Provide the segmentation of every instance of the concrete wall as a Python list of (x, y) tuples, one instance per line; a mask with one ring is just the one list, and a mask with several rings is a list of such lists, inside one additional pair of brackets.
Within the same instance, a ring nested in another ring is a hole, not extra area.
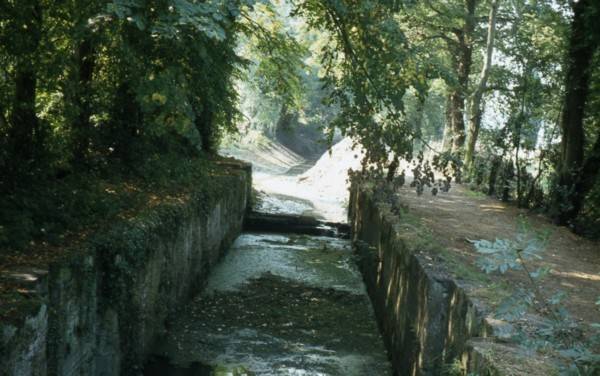
[(352, 184), (349, 210), (353, 241), (361, 269), (396, 375), (450, 375), (463, 374), (486, 375), (553, 375), (554, 367), (514, 346), (495, 342), (494, 337), (495, 328), (485, 316), (485, 308), (472, 300), (458, 282), (453, 279), (435, 255), (420, 242), (416, 241), (415, 227), (404, 222), (400, 214), (393, 214), (389, 204), (379, 202), (368, 187), (355, 177)]
[(113, 375), (138, 373), (151, 347), (163, 331), (166, 317), (202, 288), (207, 274), (241, 231), (244, 214), (248, 204), (251, 181), (249, 165), (227, 163), (227, 174), (213, 178), (217, 188), (208, 193), (198, 193), (184, 203), (163, 205), (131, 219), (120, 221), (93, 236), (62, 260), (52, 264), (46, 272), (21, 271), (23, 275), (35, 277), (37, 296), (29, 314), (17, 322), (0, 324), (0, 375)]

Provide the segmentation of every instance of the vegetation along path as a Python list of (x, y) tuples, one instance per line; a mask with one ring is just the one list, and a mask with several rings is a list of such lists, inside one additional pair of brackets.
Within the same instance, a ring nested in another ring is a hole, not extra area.
[(427, 229), (427, 235), (421, 234), (424, 238), (429, 237), (435, 241), (442, 250), (441, 255), (453, 265), (457, 278), (472, 282), (470, 290), (471, 294), (495, 306), (516, 286), (526, 286), (530, 281), (523, 271), (508, 270), (506, 274), (492, 273), (485, 275), (478, 273), (477, 263), (482, 255), (477, 253), (472, 242), (482, 239), (493, 241), (497, 239), (514, 240), (518, 233), (519, 222), (525, 222), (529, 232), (540, 234), (547, 238), (540, 246), (539, 257), (530, 261), (529, 267), (532, 271), (547, 268), (549, 275), (540, 282), (548, 299), (558, 293), (565, 294), (561, 302), (575, 321), (592, 324), (598, 321), (600, 315), (599, 308), (596, 304), (600, 294), (600, 243), (574, 235), (569, 229), (552, 225), (546, 217), (533, 215), (512, 205), (469, 190), (461, 185), (452, 188), (449, 192), (434, 196), (418, 196), (409, 186), (400, 190), (402, 202), (408, 204), (411, 217)]

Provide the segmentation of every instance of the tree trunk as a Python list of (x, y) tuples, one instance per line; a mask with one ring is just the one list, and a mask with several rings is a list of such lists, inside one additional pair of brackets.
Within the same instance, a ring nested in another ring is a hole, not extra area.
[(2, 132), (3, 133), (7, 131), (9, 127), (8, 122), (5, 116), (4, 109), (0, 102), (0, 132)]
[(474, 152), (481, 124), (481, 119), (483, 111), (482, 104), (483, 93), (485, 91), (490, 70), (492, 65), (497, 14), (499, 4), (499, 0), (493, 0), (491, 6), (489, 17), (486, 47), (486, 58), (480, 76), (479, 82), (473, 94), (470, 109), (471, 113), (469, 118), (468, 131), (468, 141), (465, 153), (464, 163), (466, 172), (472, 170), (474, 157)]
[(451, 104), (452, 136), (452, 147), (451, 149), (453, 153), (457, 154), (461, 153), (464, 145), (465, 139), (464, 109), (464, 92), (461, 90), (454, 90), (451, 95)]
[(584, 207), (584, 202), (587, 195), (594, 187), (600, 174), (600, 169), (597, 167), (600, 166), (600, 134), (596, 140), (591, 151), (585, 161), (575, 184), (574, 185), (574, 192), (571, 204), (573, 212), (573, 216), (567, 219), (571, 221), (574, 220)]
[(15, 170), (19, 169), (20, 162), (32, 159), (43, 143), (43, 136), (35, 110), (36, 100), (37, 74), (35, 67), (36, 53), (41, 37), (42, 10), (38, 0), (19, 5), (23, 22), (28, 28), (21, 28), (19, 38), (22, 47), (25, 51), (17, 57), (14, 70), (15, 88), (10, 124), (9, 137), (11, 144)]
[(453, 137), (452, 128), (452, 109), (451, 98), (449, 94), (446, 99), (445, 114), (445, 122), (443, 135), (442, 146), (442, 151), (447, 152), (451, 151), (452, 147), (452, 141)]
[(30, 62), (19, 62), (15, 68), (15, 92), (11, 122), (11, 139), (14, 155), (18, 163), (32, 158), (34, 154), (34, 140), (39, 127), (39, 122), (35, 110), (37, 75)]
[(77, 80), (73, 102), (79, 112), (73, 123), (74, 137), (74, 159), (79, 162), (85, 159), (89, 147), (90, 139), (90, 128), (91, 130), (90, 118), (92, 111), (90, 100), (90, 95), (91, 85), (95, 63), (94, 49), (90, 38), (84, 38), (79, 44), (76, 54), (77, 64)]
[(269, 130), (270, 136), (276, 137), (279, 132), (289, 132), (293, 131), (292, 125), (296, 117), (296, 114), (292, 112), (289, 112), (287, 105), (284, 102), (280, 110), (279, 116), (274, 128)]
[(472, 49), (475, 26), (475, 18), (476, 0), (465, 0), (465, 17), (463, 27), (455, 31), (458, 42), (458, 47), (454, 59), (454, 67), (458, 80), (458, 86), (454, 88), (451, 94), (452, 112), (452, 125), (453, 133), (452, 152), (460, 155), (463, 151), (465, 140), (465, 130), (464, 113), (465, 99), (468, 88), (469, 78), (472, 62)]
[(134, 91), (132, 87), (131, 79), (127, 74), (120, 77), (121, 82), (117, 88), (114, 96), (112, 114), (111, 113), (112, 125), (110, 132), (110, 136), (114, 150), (113, 155), (120, 159), (124, 164), (134, 164), (139, 156), (137, 149), (139, 145), (138, 140), (141, 130), (142, 116), (140, 106), (136, 99)]
[(201, 138), (201, 145), (203, 150), (210, 155), (213, 155), (217, 153), (216, 136), (213, 122), (214, 118), (214, 114), (207, 104), (204, 104), (201, 112), (196, 117), (196, 126), (200, 134)]
[(518, 124), (518, 127), (516, 131), (515, 140), (515, 160), (516, 174), (516, 178), (517, 188), (516, 186), (517, 205), (519, 207), (523, 207), (522, 202), (522, 169), (520, 156), (521, 136), (522, 124)]
[(522, 192), (522, 168), (520, 158), (520, 154), (522, 134), (522, 130), (525, 122), (526, 100), (526, 96), (528, 89), (528, 81), (527, 77), (529, 77), (531, 73), (528, 67), (527, 67), (522, 77), (522, 82), (520, 86), (522, 87), (522, 93), (520, 104), (519, 114), (514, 124), (514, 128), (513, 133), (514, 137), (513, 141), (513, 145), (515, 149), (515, 159), (517, 186), (517, 205), (521, 208)]
[(501, 200), (507, 203), (510, 199), (510, 193), (511, 189), (510, 184), (511, 181), (514, 177), (514, 167), (512, 162), (513, 161), (509, 159), (503, 167), (502, 176), (502, 191)]
[(502, 158), (498, 156), (494, 156), (491, 163), (490, 173), (488, 181), (488, 190), (487, 194), (490, 196), (494, 196), (496, 193), (496, 187), (497, 177), (501, 166), (502, 160)]
[(388, 171), (386, 179), (388, 182), (392, 182), (396, 174), (397, 170), (399, 166), (399, 157), (395, 154), (394, 157), (392, 161), (388, 166)]
[(588, 98), (591, 63), (594, 51), (598, 44), (598, 35), (594, 35), (585, 18), (586, 9), (592, 6), (592, 0), (581, 0), (573, 4), (574, 14), (571, 29), (568, 55), (564, 105), (561, 120), (562, 139), (561, 144), (561, 159), (558, 171), (558, 193), (554, 196), (553, 206), (556, 223), (564, 225), (571, 224), (581, 209), (585, 193), (581, 191), (581, 183), (587, 177), (583, 176), (584, 152), (585, 142), (583, 124), (585, 105)]
[(598, 135), (595, 142), (584, 163), (578, 189), (581, 193), (578, 198), (582, 201), (575, 203), (579, 209), (583, 206), (583, 200), (586, 194), (590, 192), (594, 186), (600, 174), (600, 169), (597, 167), (600, 166), (600, 135)]
[(425, 102), (426, 98), (419, 97), (417, 101), (416, 113), (416, 117), (415, 122), (413, 129), (416, 137), (413, 140), (413, 150), (421, 150), (423, 146), (423, 141), (422, 128), (424, 113)]

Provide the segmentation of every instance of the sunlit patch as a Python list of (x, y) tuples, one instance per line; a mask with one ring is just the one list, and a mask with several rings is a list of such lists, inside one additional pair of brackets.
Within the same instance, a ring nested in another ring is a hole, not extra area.
[(10, 276), (9, 277), (14, 279), (19, 280), (30, 282), (36, 281), (38, 278), (38, 276), (32, 274), (26, 273), (12, 273), (8, 275)]
[(504, 206), (500, 205), (479, 205), (480, 208), (485, 212), (503, 212), (507, 209)]
[(600, 281), (600, 275), (598, 274), (588, 274), (588, 273), (573, 271), (575, 272), (564, 272), (556, 271), (552, 273), (562, 277), (584, 279), (594, 281)]

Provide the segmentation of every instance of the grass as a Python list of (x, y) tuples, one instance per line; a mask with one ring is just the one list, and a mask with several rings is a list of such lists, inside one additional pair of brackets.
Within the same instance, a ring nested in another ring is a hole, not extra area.
[(444, 247), (435, 237), (432, 231), (424, 224), (423, 225), (421, 218), (403, 209), (400, 214), (401, 218), (402, 234), (407, 243), (414, 249), (433, 253), (439, 256), (444, 265), (455, 278), (463, 280), (473, 285), (473, 293), (477, 296), (484, 297), (492, 309), (497, 306), (511, 294), (512, 288), (507, 282), (493, 282), (489, 276), (480, 269), (458, 254)]
[(473, 198), (484, 198), (488, 197), (486, 194), (480, 191), (478, 191), (470, 189), (466, 189), (464, 192), (466, 197)]

